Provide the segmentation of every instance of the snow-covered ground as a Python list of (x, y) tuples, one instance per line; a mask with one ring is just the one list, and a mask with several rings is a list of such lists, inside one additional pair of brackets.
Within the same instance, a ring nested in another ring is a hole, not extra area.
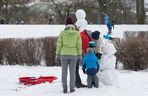
[[(0, 25), (0, 38), (37, 38), (41, 37), (58, 36), (60, 34), (61, 30), (65, 29), (64, 28), (64, 25)], [(115, 25), (115, 27), (112, 32), (113, 33), (112, 35), (113, 37), (117, 37), (121, 38), (123, 37), (123, 33), (126, 31), (148, 31), (148, 25)], [(107, 33), (107, 27), (104, 25), (88, 25), (87, 28), (88, 29), (92, 31), (98, 30), (102, 33), (100, 34), (103, 35)]]
[[(73, 93), (64, 94), (62, 93), (61, 76), (61, 67), (54, 67), (34, 66), (20, 66), (16, 65), (14, 66), (0, 66), (0, 96), (148, 96), (148, 72), (144, 71), (135, 72), (133, 71), (117, 70), (118, 74), (118, 82), (115, 84), (111, 86), (107, 86), (100, 83), (100, 87), (98, 88), (86, 89), (88, 88), (76, 88), (76, 91)], [(44, 83), (36, 85), (31, 86), (27, 86), (19, 84), (18, 79), (21, 76), (33, 76), (37, 77), (42, 76), (56, 76), (59, 78), (52, 83)], [(86, 83), (86, 75), (83, 74), (81, 69), (80, 71), (83, 83), (87, 84)]]
[[(72, 93), (64, 94), (62, 93), (61, 76), (61, 67), (55, 67), (57, 66), (52, 67), (38, 66), (20, 66), (17, 65), (13, 66), (0, 66), (0, 96), (148, 96), (148, 71), (140, 71), (138, 72), (121, 70), (117, 70), (118, 78), (117, 77), (118, 82), (111, 86), (107, 86), (100, 82), (100, 87), (98, 88), (94, 88), (90, 89), (84, 88), (76, 89), (76, 92)], [(63, 28), (64, 30), (64, 25), (0, 25), (0, 39), (7, 38), (36, 38), (54, 36), (58, 36)], [(27, 86), (20, 84), (19, 85), (18, 78), (22, 76), (33, 76), (37, 77), (42, 76), (56, 76), (59, 78), (49, 85), (49, 83), (45, 83), (31, 86)], [(148, 25), (115, 25), (112, 36), (122, 38), (125, 31), (148, 31)], [(106, 34), (107, 30), (106, 26), (104, 25), (88, 25), (88, 29), (93, 31), (98, 30), (100, 31), (102, 35)], [(82, 80), (86, 85), (86, 80), (87, 76), (83, 74), (82, 70), (80, 70), (81, 78), (82, 76)]]

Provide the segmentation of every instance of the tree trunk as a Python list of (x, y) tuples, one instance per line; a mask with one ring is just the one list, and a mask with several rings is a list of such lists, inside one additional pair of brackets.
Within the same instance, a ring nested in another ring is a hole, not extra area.
[(100, 14), (100, 22), (99, 23), (103, 24), (104, 21), (103, 16), (104, 18), (103, 13), (104, 11), (106, 14), (106, 9), (105, 2), (107, 1), (101, 0), (97, 0), (98, 2), (99, 7), (100, 11), (99, 10)]
[(136, 5), (137, 19), (137, 24), (144, 24), (145, 17), (144, 4), (144, 0), (136, 0)]
[(140, 15), (141, 19), (140, 22), (141, 20), (140, 24), (144, 24), (145, 18), (145, 17), (144, 4), (144, 0), (140, 0), (141, 10), (141, 17)]
[(136, 0), (136, 12), (137, 20), (137, 24), (139, 21), (139, 0)]

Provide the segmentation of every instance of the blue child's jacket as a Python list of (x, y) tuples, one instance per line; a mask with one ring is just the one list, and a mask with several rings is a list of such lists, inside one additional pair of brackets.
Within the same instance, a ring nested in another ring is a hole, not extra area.
[(114, 25), (111, 19), (106, 15), (104, 17), (104, 22), (110, 30), (111, 28), (112, 30), (112, 25), (114, 28)]
[(99, 69), (99, 65), (98, 60), (94, 53), (93, 52), (91, 53), (92, 52), (88, 53), (83, 57), (82, 62), (82, 66), (83, 64), (82, 68), (85, 69), (86, 69), (87, 72), (89, 69), (94, 69), (98, 70)]
[(104, 17), (104, 24), (106, 24), (106, 26), (109, 22), (109, 18), (106, 14)]

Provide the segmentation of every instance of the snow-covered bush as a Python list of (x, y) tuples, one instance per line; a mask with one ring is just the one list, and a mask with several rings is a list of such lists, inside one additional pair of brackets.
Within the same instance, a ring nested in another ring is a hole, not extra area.
[[(0, 64), (5, 65), (7, 64), (12, 65), (19, 64), (24, 65), (22, 64), (29, 65), (43, 65), (52, 66), (54, 64), (55, 52), (56, 40), (58, 39), (55, 37), (47, 37), (43, 38), (37, 38), (19, 39), (13, 38), (5, 39), (1, 39), (0, 42)], [(45, 64), (42, 63), (44, 62)]]
[(117, 52), (116, 57), (117, 55), (117, 60), (118, 60), (122, 63), (124, 64), (124, 68), (126, 69), (137, 70), (142, 70), (148, 68), (148, 32), (125, 32), (124, 34), (124, 38), (117, 48)]

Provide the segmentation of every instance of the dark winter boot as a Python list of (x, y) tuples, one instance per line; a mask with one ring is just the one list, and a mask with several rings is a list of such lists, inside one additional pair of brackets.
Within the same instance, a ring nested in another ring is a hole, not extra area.
[(67, 93), (67, 89), (64, 89), (63, 92), (65, 95)]
[(76, 89), (70, 89), (70, 93), (73, 93), (75, 90)]
[(88, 86), (86, 85), (82, 84), (78, 84), (77, 83), (76, 88), (84, 88)]

